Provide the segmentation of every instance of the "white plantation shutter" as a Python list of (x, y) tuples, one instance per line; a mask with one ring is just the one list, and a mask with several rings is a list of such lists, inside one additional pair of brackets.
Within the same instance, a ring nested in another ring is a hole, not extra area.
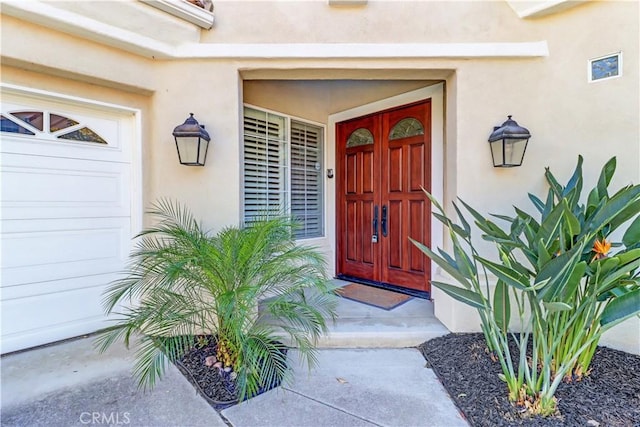
[(244, 212), (245, 222), (249, 222), (256, 217), (267, 217), (281, 215), (285, 210), (287, 202), (287, 150), (284, 118), (261, 111), (245, 108), (244, 129)]
[(323, 188), (322, 175), (323, 167), (322, 163), (323, 149), (322, 143), (323, 139), (322, 128), (296, 121), (291, 121), (291, 213), (302, 225), (296, 236), (300, 238), (323, 236)]
[[(322, 178), (323, 164), (323, 128), (245, 106), (244, 115), (244, 217), (246, 223), (257, 217), (273, 216), (289, 213), (298, 220), (301, 227), (296, 233), (297, 238), (319, 237), (323, 235), (323, 182)], [(291, 135), (286, 132), (289, 126)]]

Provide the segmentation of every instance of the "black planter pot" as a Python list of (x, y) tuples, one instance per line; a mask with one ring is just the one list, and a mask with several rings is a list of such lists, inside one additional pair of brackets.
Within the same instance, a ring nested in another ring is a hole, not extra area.
[(176, 361), (175, 364), (181, 372), (189, 381), (196, 389), (197, 393), (207, 401), (212, 407), (218, 411), (223, 410), (240, 402), (237, 399), (233, 400), (222, 401), (213, 399), (208, 396), (200, 386), (197, 381), (191, 373), (184, 365), (181, 361)]
[[(201, 378), (197, 376), (202, 372), (195, 372), (183, 363), (184, 356), (182, 360), (176, 360), (174, 363), (180, 371), (195, 388), (198, 394), (200, 394), (212, 407), (218, 411), (240, 403), (239, 399), (221, 400), (213, 398), (205, 391), (201, 385)], [(257, 393), (250, 397), (254, 397), (281, 385), (281, 381), (277, 381), (277, 382), (263, 388), (259, 389)], [(226, 374), (222, 374), (222, 381), (226, 382), (231, 386), (231, 390), (227, 388), (228, 393), (236, 394), (232, 391), (235, 385), (234, 381), (227, 377)], [(286, 356), (288, 350), (286, 346), (282, 345), (282, 353)], [(215, 341), (215, 337), (209, 337), (214, 343)], [(185, 353), (185, 357), (192, 352)], [(199, 350), (191, 350), (195, 352)], [(199, 357), (203, 357), (201, 354)]]

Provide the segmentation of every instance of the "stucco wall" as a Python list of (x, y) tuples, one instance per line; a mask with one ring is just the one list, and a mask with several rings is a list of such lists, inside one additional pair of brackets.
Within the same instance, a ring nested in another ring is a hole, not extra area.
[(151, 68), (153, 61), (101, 44), (89, 41), (5, 15), (0, 15), (1, 55), (3, 68), (8, 65), (40, 72), (44, 74), (62, 77), (131, 92), (150, 95), (157, 86)]
[[(143, 115), (144, 196), (147, 203), (163, 196), (183, 200), (211, 229), (237, 223), (240, 219), (241, 153), (240, 139), (242, 103), (247, 101), (326, 124), (328, 113), (349, 107), (355, 101), (364, 103), (416, 87), (429, 80), (445, 81), (445, 154), (443, 184), (447, 203), (459, 195), (482, 212), (509, 213), (513, 204), (528, 208), (527, 192), (544, 193), (543, 167), (550, 166), (562, 181), (567, 179), (580, 153), (585, 157), (586, 188), (592, 185), (603, 162), (613, 155), (618, 156), (618, 173), (613, 186), (640, 181), (640, 146), (639, 25), (638, 2), (593, 2), (538, 19), (519, 19), (506, 2), (369, 2), (363, 7), (331, 7), (325, 2), (224, 2), (216, 2), (216, 24), (212, 30), (201, 32), (202, 43), (263, 43), (268, 50), (268, 43), (443, 43), (547, 41), (549, 57), (457, 59), (437, 58), (395, 58), (343, 59), (327, 58), (158, 60), (139, 56), (3, 15), (2, 39), (3, 81), (141, 107)], [(522, 167), (505, 170), (493, 169), (486, 139), (494, 126), (501, 124), (509, 113), (533, 135)], [(179, 166), (171, 133), (192, 111), (213, 139), (205, 168)], [(624, 57), (624, 76), (596, 83), (587, 83), (587, 59), (620, 51)], [(451, 330), (469, 330), (477, 324), (468, 320), (468, 311), (435, 291), (436, 313)], [(618, 327), (618, 347), (640, 353), (640, 323), (632, 321)], [(288, 96), (308, 100), (302, 110), (286, 101)], [(389, 80), (389, 84), (376, 84), (367, 80)], [(490, 245), (479, 242), (483, 250), (490, 251)]]
[[(202, 62), (168, 62), (156, 68), (156, 78), (161, 82), (161, 88), (155, 93), (151, 114), (154, 124), (150, 140), (153, 162), (150, 186), (146, 191), (151, 201), (167, 196), (188, 205), (197, 217), (202, 218), (205, 227), (215, 230), (230, 224), (238, 224), (240, 217), (240, 125), (242, 100), (240, 81), (236, 64), (230, 63), (200, 61)], [(211, 139), (205, 167), (188, 167), (179, 164), (172, 132), (174, 127), (183, 122), (192, 112), (201, 125), (205, 125)]]
[(534, 22), (519, 20), (506, 2), (464, 1), (369, 1), (366, 5), (349, 7), (329, 5), (327, 1), (252, 1), (236, 0), (215, 3), (216, 22), (215, 30), (202, 34), (202, 43), (305, 43), (381, 43), (514, 41), (526, 40), (537, 34), (539, 28)]
[(244, 102), (257, 106), (325, 124), (329, 115), (413, 90), (431, 85), (432, 81), (377, 80), (371, 81), (353, 80), (246, 80), (243, 83)]

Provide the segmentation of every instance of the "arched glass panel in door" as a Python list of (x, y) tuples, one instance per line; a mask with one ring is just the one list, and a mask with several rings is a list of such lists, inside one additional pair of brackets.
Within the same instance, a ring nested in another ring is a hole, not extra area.
[(394, 140), (424, 134), (424, 128), (422, 124), (417, 119), (413, 118), (406, 118), (399, 121), (392, 129), (389, 135), (389, 140)]
[(347, 141), (346, 146), (348, 148), (360, 146), (374, 144), (374, 139), (373, 135), (368, 129), (364, 128), (359, 128), (352, 132)]

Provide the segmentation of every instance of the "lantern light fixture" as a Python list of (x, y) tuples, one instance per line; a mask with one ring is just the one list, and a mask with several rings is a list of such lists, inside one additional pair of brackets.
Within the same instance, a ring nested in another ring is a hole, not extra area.
[(173, 133), (175, 140), (180, 163), (189, 166), (204, 166), (206, 158), (210, 137), (204, 125), (200, 125), (194, 117), (194, 113), (190, 113), (190, 117), (187, 118), (184, 123), (174, 128)]
[(490, 136), (489, 140), (494, 167), (510, 167), (521, 166), (526, 149), (528, 141), (531, 136), (529, 130), (521, 126), (514, 120), (512, 120), (512, 116), (508, 114), (508, 120), (504, 122), (501, 126), (496, 126)]

